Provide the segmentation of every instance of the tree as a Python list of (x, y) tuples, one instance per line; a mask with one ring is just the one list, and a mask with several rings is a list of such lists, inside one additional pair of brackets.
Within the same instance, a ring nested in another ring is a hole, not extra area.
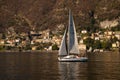
[(113, 27), (110, 29), (113, 31), (120, 31), (120, 25), (117, 25), (119, 26)]
[(84, 40), (84, 44), (88, 45), (87, 46), (87, 49), (90, 49), (88, 48), (93, 47), (94, 41), (93, 39), (89, 38), (88, 38)]
[(5, 33), (2, 33), (2, 39), (6, 39), (6, 37)]
[(58, 44), (55, 44), (52, 46), (52, 50), (58, 50), (59, 49), (57, 45)]
[(117, 37), (116, 37), (112, 38), (109, 40), (113, 43), (114, 43), (119, 40), (118, 39)]
[(103, 41), (102, 44), (102, 48), (106, 50), (110, 50), (110, 49), (112, 46), (112, 44), (110, 40), (106, 41)]
[(26, 44), (25, 50), (31, 50), (32, 49), (30, 44), (28, 44), (27, 46)]
[(96, 40), (94, 43), (93, 49), (101, 49), (102, 48), (102, 44), (101, 44), (100, 40)]

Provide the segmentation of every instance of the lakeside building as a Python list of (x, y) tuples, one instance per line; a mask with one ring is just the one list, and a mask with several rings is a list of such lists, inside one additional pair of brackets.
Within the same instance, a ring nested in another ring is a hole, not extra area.
[(115, 37), (117, 37), (120, 41), (120, 31), (116, 31), (115, 33)]
[(78, 46), (81, 53), (86, 53), (87, 48), (85, 44), (80, 43)]
[(58, 44), (56, 45), (60, 46), (62, 40), (61, 36), (57, 37), (59, 36), (53, 36), (52, 41), (53, 44)]
[(81, 32), (82, 34), (86, 34), (87, 32), (87, 30), (82, 30)]
[(5, 40), (4, 39), (0, 39), (0, 45), (4, 45), (5, 44)]
[(117, 48), (118, 47), (116, 43), (113, 43), (112, 46), (112, 48)]

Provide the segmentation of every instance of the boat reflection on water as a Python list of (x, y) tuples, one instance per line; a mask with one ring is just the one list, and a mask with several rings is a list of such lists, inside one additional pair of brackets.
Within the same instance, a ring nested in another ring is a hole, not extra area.
[[(86, 72), (87, 68), (87, 64), (85, 63), (81, 63), (83, 62), (79, 63), (81, 62), (60, 62), (58, 63), (59, 67), (60, 80), (81, 80), (79, 79), (83, 80), (87, 80), (87, 72), (86, 74), (87, 70)], [(82, 65), (82, 66), (81, 67), (81, 65)]]
[(58, 68), (60, 80), (120, 80), (120, 59), (119, 61), (120, 57), (120, 54), (118, 53), (109, 53), (99, 54), (95, 53), (97, 54), (89, 54), (89, 61), (87, 62), (59, 62), (58, 64)]

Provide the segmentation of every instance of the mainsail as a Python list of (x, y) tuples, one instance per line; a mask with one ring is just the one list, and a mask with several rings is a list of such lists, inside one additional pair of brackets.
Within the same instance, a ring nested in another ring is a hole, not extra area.
[(77, 39), (75, 26), (73, 18), (71, 11), (69, 11), (69, 22), (68, 35), (68, 52), (70, 53), (79, 54), (78, 43)]
[[(79, 54), (79, 49), (78, 49), (78, 41), (77, 42), (76, 29), (75, 29), (75, 25), (73, 19), (71, 11), (69, 11), (69, 26), (68, 29), (66, 29), (61, 43), (61, 45), (59, 50), (59, 55)], [(67, 32), (68, 32), (68, 45), (67, 45), (67, 42), (66, 42), (67, 40), (66, 39), (67, 39)], [(68, 46), (68, 47), (67, 47)]]

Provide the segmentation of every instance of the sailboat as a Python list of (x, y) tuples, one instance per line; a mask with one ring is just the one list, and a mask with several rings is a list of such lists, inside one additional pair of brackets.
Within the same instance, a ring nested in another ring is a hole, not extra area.
[(78, 42), (76, 32), (75, 26), (73, 18), (71, 11), (70, 9), (69, 11), (69, 25), (66, 29), (63, 36), (60, 47), (58, 55), (58, 60), (61, 61), (65, 61), (63, 62), (67, 61), (67, 62), (71, 61), (69, 62), (74, 61), (78, 61), (83, 62), (88, 60), (88, 58), (86, 57), (79, 57), (78, 54), (80, 54), (78, 47)]

